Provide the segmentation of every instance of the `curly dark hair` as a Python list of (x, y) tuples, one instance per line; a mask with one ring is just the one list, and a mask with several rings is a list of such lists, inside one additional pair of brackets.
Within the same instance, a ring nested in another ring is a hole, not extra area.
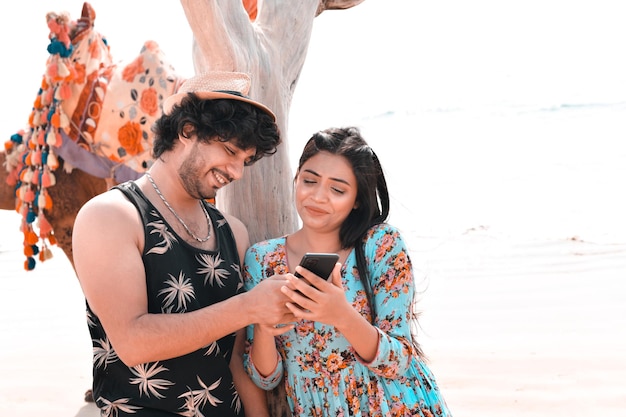
[(272, 116), (261, 109), (249, 103), (237, 100), (227, 99), (216, 99), (208, 100), (199, 98), (193, 93), (188, 93), (168, 114), (164, 114), (152, 125), (152, 130), (155, 135), (152, 151), (152, 155), (155, 159), (174, 147), (179, 135), (185, 135), (189, 130), (189, 126), (193, 127), (192, 131), (197, 137), (199, 141), (207, 143), (216, 140), (224, 142), (232, 141), (240, 148), (244, 150), (255, 148), (256, 154), (249, 163), (253, 163), (265, 156), (274, 154), (281, 141), (279, 129)]

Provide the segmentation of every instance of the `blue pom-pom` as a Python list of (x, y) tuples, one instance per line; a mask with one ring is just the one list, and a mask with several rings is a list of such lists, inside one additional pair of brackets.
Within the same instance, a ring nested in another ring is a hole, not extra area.
[(47, 123), (50, 124), (52, 118), (56, 110), (55, 106), (51, 106), (49, 111), (47, 115)]
[(28, 257), (25, 266), (27, 270), (32, 270), (35, 268), (36, 262), (35, 258), (32, 257)]
[(52, 55), (57, 54), (61, 57), (66, 58), (70, 56), (73, 48), (71, 44), (69, 49), (61, 42), (56, 39), (57, 38), (52, 38), (50, 43), (47, 48), (47, 51)]
[(28, 224), (32, 224), (35, 220), (36, 216), (31, 206), (29, 209), (26, 217), (26, 221)]
[(14, 133), (16, 134), (11, 135), (10, 140), (15, 143), (20, 144), (23, 142), (23, 136), (18, 133)]
[(33, 251), (33, 255), (37, 255), (39, 252), (39, 247), (36, 245), (31, 245), (32, 251)]

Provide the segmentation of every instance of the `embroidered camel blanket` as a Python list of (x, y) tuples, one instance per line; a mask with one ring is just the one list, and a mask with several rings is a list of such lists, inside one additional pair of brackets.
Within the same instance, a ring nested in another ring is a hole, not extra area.
[(58, 157), (63, 159), (65, 167), (77, 167), (94, 176), (113, 179), (118, 182), (137, 178), (150, 167), (153, 135), (149, 127), (161, 115), (163, 99), (175, 93), (184, 80), (176, 72), (155, 41), (145, 42), (138, 56), (127, 62), (115, 63), (105, 38), (94, 29), (95, 12), (89, 3), (84, 3), (80, 19), (73, 21), (67, 13), (47, 13), (46, 20), (50, 32), (46, 67), (28, 121), (28, 126), (14, 134), (5, 144), (9, 185), (14, 187), (16, 196), (16, 211), (22, 215), (21, 227), (24, 237), (25, 270), (33, 270), (37, 257), (41, 262), (51, 257), (49, 246), (56, 242), (52, 228), (46, 218), (44, 209), (51, 210), (53, 203), (46, 189), (55, 185), (55, 169), (59, 166)]

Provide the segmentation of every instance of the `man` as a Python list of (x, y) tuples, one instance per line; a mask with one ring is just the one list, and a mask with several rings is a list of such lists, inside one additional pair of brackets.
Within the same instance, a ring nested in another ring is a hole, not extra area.
[(295, 320), (284, 304), (289, 300), (280, 292), (285, 280), (268, 281), (249, 292), (243, 292), (239, 265), (249, 244), (248, 233), (242, 222), (206, 203), (220, 188), (241, 177), (245, 166), (275, 152), (280, 140), (274, 114), (263, 105), (247, 97), (250, 80), (246, 74), (213, 72), (191, 78), (183, 84), (178, 93), (165, 100), (163, 116), (155, 122), (153, 154), (155, 161), (146, 174), (137, 180), (121, 184), (89, 201), (77, 215), (73, 235), (75, 268), (87, 302), (88, 322), (93, 344), (93, 397), (104, 416), (228, 416), (245, 415), (267, 415), (264, 393), (256, 388), (246, 376), (241, 360), (244, 340), (243, 327), (255, 323), (275, 325)]

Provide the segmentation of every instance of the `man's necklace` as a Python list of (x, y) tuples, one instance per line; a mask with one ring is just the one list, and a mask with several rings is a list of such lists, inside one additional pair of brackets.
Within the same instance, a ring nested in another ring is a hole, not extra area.
[(195, 235), (189, 228), (183, 220), (175, 211), (167, 201), (159, 189), (148, 171), (146, 175), (153, 187), (155, 191), (161, 199), (166, 206), (180, 223), (191, 237), (192, 237), (197, 241), (201, 243), (207, 242), (211, 236), (212, 227), (212, 223), (209, 215), (205, 206), (201, 200), (198, 201), (206, 217), (208, 228), (208, 235), (204, 238), (200, 238)]

